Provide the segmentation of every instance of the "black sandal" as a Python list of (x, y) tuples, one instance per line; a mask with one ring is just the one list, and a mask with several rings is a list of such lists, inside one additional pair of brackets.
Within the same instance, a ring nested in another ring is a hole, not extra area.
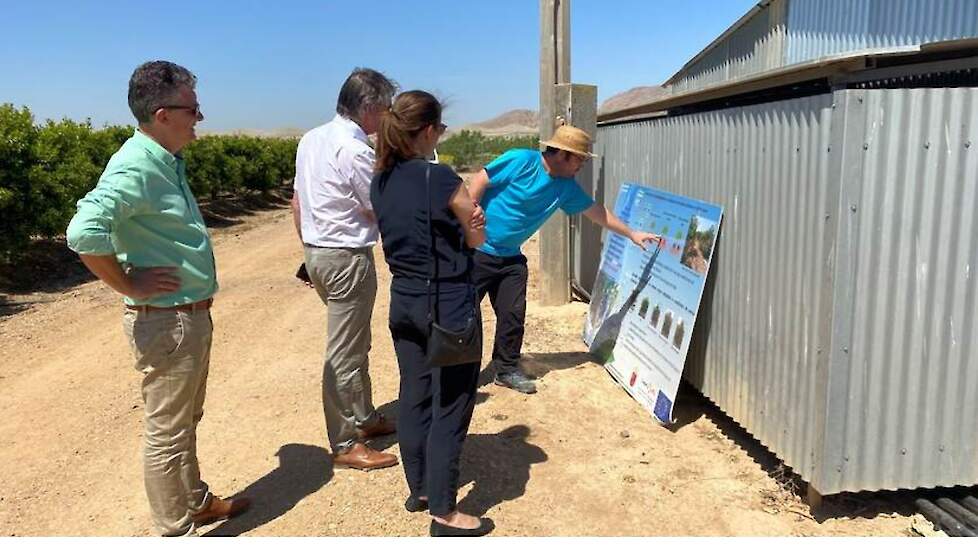
[(489, 518), (481, 517), (479, 526), (471, 529), (457, 528), (442, 524), (432, 519), (429, 533), (431, 537), (481, 537), (491, 532), (494, 528), (494, 522)]

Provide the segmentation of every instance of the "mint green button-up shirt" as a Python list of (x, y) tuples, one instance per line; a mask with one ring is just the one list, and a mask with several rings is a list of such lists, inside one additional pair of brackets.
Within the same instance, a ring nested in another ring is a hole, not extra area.
[(166, 307), (196, 302), (213, 296), (218, 288), (212, 244), (201, 213), (188, 185), (184, 161), (169, 152), (148, 136), (137, 130), (110, 159), (95, 188), (77, 203), (77, 211), (67, 229), (68, 247), (79, 254), (96, 255), (115, 255), (120, 263), (127, 262), (136, 267), (175, 266), (182, 285), (178, 291), (145, 300), (124, 299), (127, 304)]

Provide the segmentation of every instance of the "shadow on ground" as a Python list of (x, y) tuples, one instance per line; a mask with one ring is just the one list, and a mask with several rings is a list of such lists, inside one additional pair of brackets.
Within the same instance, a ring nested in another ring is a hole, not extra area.
[(29, 301), (13, 301), (5, 294), (0, 294), (0, 319), (13, 315), (30, 307), (35, 302)]
[(549, 458), (540, 447), (527, 442), (531, 430), (526, 425), (513, 425), (496, 434), (468, 434), (461, 459), (459, 487), (472, 483), (472, 488), (458, 504), (459, 510), (471, 514), (481, 516), (499, 504), (516, 499), (525, 493), (532, 465), (544, 462)]
[[(398, 442), (397, 433), (384, 436), (373, 438), (366, 441), (367, 445), (372, 448), (379, 451), (385, 451)], [(398, 400), (396, 399), (376, 407), (377, 413), (382, 415), (396, 423), (397, 419), (397, 412)]]
[(8, 306), (16, 308), (19, 304), (23, 310), (33, 302), (29, 300), (20, 301), (16, 294), (47, 293), (59, 292), (94, 279), (75, 253), (68, 248), (64, 237), (49, 239), (35, 239), (14, 260), (0, 264), (0, 293), (7, 294), (0, 301), (0, 316)]
[(521, 367), (527, 375), (536, 378), (542, 378), (552, 371), (562, 370), (574, 368), (594, 361), (587, 352), (540, 352), (538, 353), (524, 353), (521, 359)]
[[(531, 378), (540, 379), (552, 371), (570, 369), (592, 362), (594, 360), (585, 352), (539, 352), (537, 353), (523, 353), (520, 362), (520, 369)], [(480, 373), (478, 380), (478, 387), (481, 388), (494, 382), (495, 367), (488, 365)], [(477, 395), (477, 403), (481, 403), (488, 399), (488, 394), (480, 391)]]
[(201, 201), (200, 208), (206, 224), (210, 228), (224, 228), (233, 226), (243, 223), (243, 218), (258, 212), (283, 208), (289, 206), (291, 195), (291, 189), (285, 187), (262, 193), (248, 193), (242, 196), (228, 197)]
[(323, 487), (333, 477), (333, 466), (331, 458), (326, 450), (320, 447), (301, 444), (288, 444), (281, 447), (276, 454), (279, 459), (279, 466), (235, 495), (235, 497), (244, 496), (251, 498), (252, 502), (251, 508), (240, 516), (230, 519), (208, 532), (203, 536), (238, 536), (268, 523), (285, 514), (296, 506), (302, 499)]
[[(778, 506), (790, 501), (807, 498), (808, 484), (795, 472), (744, 428), (684, 380), (680, 386), (673, 413), (676, 423), (665, 427), (674, 432), (690, 428), (700, 417), (705, 417), (727, 438), (740, 448), (776, 482), (782, 495), (770, 495), (773, 505)], [(825, 495), (820, 506), (809, 510), (812, 519), (820, 523), (830, 519), (857, 518), (871, 519), (879, 516), (894, 515), (909, 517), (919, 512), (915, 500), (923, 498), (933, 501), (939, 498), (945, 497), (957, 500), (970, 495), (978, 495), (978, 487), (965, 488), (948, 488), (846, 493)]]
[[(472, 488), (459, 504), (459, 509), (472, 514), (483, 515), (498, 504), (516, 499), (525, 494), (532, 465), (544, 462), (549, 458), (541, 448), (528, 442), (530, 430), (526, 425), (514, 425), (496, 434), (470, 434), (466, 440), (460, 466), (461, 472), (459, 487), (472, 483)], [(235, 536), (245, 534), (286, 514), (302, 500), (327, 484), (333, 478), (333, 465), (330, 455), (324, 448), (302, 444), (289, 444), (281, 447), (277, 453), (280, 465), (232, 497), (246, 496), (252, 500), (252, 506), (246, 513), (226, 521), (203, 535), (208, 537)]]

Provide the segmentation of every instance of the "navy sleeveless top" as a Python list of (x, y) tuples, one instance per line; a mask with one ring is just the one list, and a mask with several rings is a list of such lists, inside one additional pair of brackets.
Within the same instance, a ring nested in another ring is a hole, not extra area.
[(386, 172), (375, 174), (371, 182), (370, 197), (378, 222), (385, 257), (394, 278), (427, 279), (432, 268), (431, 259), (432, 237), (427, 228), (428, 196), (426, 192), (425, 173), (430, 166), (430, 206), (435, 260), (433, 281), (462, 281), (468, 279), (472, 268), (472, 252), (465, 243), (462, 226), (449, 207), (449, 200), (462, 183), (461, 179), (449, 166), (432, 164), (422, 158), (399, 162)]

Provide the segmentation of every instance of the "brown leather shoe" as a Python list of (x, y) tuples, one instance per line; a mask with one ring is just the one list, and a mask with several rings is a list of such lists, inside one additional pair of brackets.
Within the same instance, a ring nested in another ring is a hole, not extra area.
[(224, 499), (213, 496), (207, 508), (192, 516), (192, 520), (196, 526), (200, 526), (241, 514), (249, 508), (251, 503), (250, 499), (246, 497), (239, 497)]
[(378, 414), (378, 420), (374, 425), (369, 428), (363, 429), (357, 428), (356, 433), (357, 437), (362, 440), (374, 438), (395, 433), (396, 431), (396, 425), (382, 414)]
[(394, 466), (398, 464), (398, 458), (392, 454), (379, 452), (357, 441), (345, 452), (339, 454), (335, 454), (333, 458), (334, 467), (345, 468), (352, 468), (366, 471)]

